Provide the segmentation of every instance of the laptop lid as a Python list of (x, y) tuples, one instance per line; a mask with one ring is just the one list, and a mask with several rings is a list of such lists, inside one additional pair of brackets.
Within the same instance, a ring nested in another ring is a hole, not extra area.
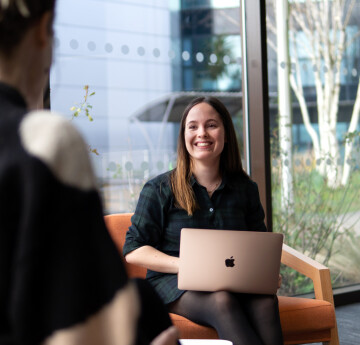
[(183, 290), (212, 291), (224, 290), (243, 293), (270, 294), (275, 294), (277, 290), (283, 239), (283, 235), (278, 233), (249, 231), (241, 231), (183, 228), (181, 231), (178, 282), (178, 288)]

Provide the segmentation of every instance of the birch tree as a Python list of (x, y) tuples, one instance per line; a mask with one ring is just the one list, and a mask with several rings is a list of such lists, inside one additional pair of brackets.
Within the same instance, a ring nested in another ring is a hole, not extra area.
[[(350, 174), (350, 159), (353, 149), (353, 143), (350, 139), (345, 141), (345, 159), (341, 162), (340, 148), (337, 135), (340, 89), (343, 58), (347, 48), (353, 44), (355, 40), (359, 38), (359, 31), (351, 37), (347, 37), (347, 29), (357, 0), (289, 0), (290, 11), (289, 22), (289, 33), (292, 46), (291, 53), (292, 70), (290, 76), (290, 85), (298, 101), (305, 127), (312, 141), (314, 157), (317, 163), (316, 167), (320, 174), (326, 178), (329, 187), (335, 188), (342, 184), (346, 185)], [(309, 111), (304, 94), (304, 89), (301, 71), (299, 51), (311, 61), (316, 98), (318, 133), (310, 120)], [(350, 138), (352, 133), (356, 131), (359, 119), (359, 105), (360, 91), (358, 91), (346, 137)], [(268, 18), (268, 28), (271, 32), (274, 26), (270, 23), (272, 18)], [(277, 49), (275, 42), (269, 42), (270, 47)]]
[(288, 4), (287, 0), (276, 0), (276, 22), (277, 44), (277, 65), (278, 87), (278, 100), (279, 122), (279, 141), (281, 172), (281, 209), (287, 211), (288, 215), (292, 215), (294, 211), (293, 170), (292, 163), (292, 114), (289, 82), (290, 66), (288, 43)]

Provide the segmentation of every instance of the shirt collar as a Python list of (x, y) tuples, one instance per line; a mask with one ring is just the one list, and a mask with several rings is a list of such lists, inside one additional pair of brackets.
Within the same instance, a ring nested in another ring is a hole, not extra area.
[[(228, 178), (226, 173), (224, 173), (222, 179), (222, 181), (220, 185), (217, 189), (219, 190), (223, 189), (228, 182)], [(197, 185), (202, 187), (197, 181), (194, 176), (193, 174), (190, 179), (190, 184), (193, 188), (196, 183)]]

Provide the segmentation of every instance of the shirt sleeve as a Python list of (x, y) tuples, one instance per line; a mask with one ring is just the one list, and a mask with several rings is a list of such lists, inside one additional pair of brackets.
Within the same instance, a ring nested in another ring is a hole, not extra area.
[(157, 248), (161, 242), (163, 230), (165, 228), (166, 208), (168, 197), (166, 192), (169, 188), (162, 188), (162, 183), (159, 177), (146, 183), (141, 192), (135, 212), (131, 219), (132, 223), (126, 235), (125, 244), (123, 248), (123, 254), (124, 256), (130, 252), (142, 246), (147, 245)]
[(246, 215), (246, 219), (247, 225), (249, 230), (256, 231), (261, 231), (266, 232), (267, 230), (264, 222), (265, 214), (261, 203), (257, 183), (250, 181), (247, 189), (248, 201), (248, 209)]

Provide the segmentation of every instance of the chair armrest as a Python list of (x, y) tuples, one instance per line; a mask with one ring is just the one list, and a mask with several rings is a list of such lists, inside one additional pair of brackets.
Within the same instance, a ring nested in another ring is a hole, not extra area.
[(331, 282), (330, 271), (327, 267), (299, 252), (285, 244), (283, 244), (281, 262), (287, 266), (292, 268), (309, 278), (313, 281), (315, 296), (316, 299), (324, 300), (329, 302), (334, 305), (333, 295)]

